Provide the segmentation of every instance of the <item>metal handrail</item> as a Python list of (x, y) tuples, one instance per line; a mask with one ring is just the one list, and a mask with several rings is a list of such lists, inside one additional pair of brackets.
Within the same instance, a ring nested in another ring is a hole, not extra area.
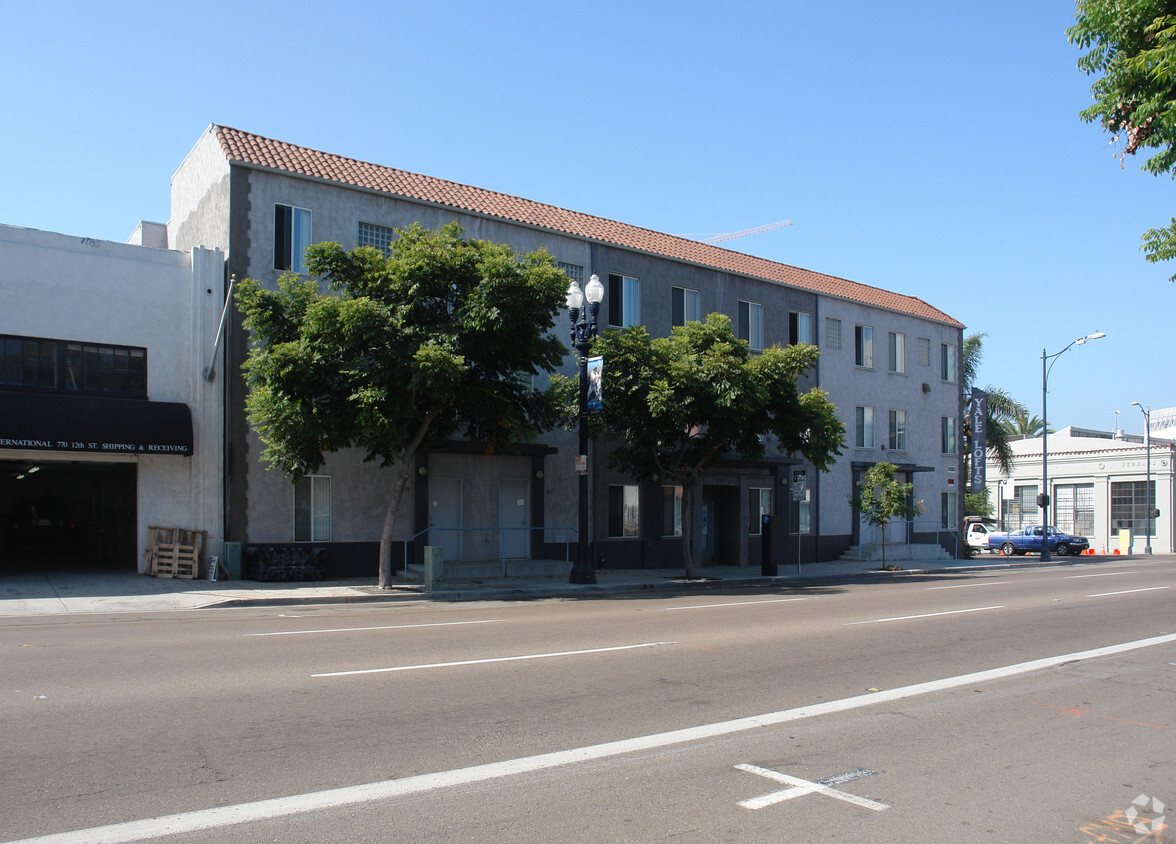
[(499, 534), (499, 558), (502, 565), (503, 576), (507, 577), (507, 558), (503, 552), (502, 533), (508, 531), (543, 531), (546, 535), (548, 531), (565, 531), (565, 562), (570, 562), (570, 546), (572, 542), (571, 534), (575, 534), (578, 542), (578, 528), (571, 526), (545, 526), (526, 527), (481, 527), (463, 528), (430, 526), (407, 538), (404, 542), (404, 558), (403, 577), (408, 580), (408, 558), (409, 544), (430, 531), (467, 532), (494, 532)]

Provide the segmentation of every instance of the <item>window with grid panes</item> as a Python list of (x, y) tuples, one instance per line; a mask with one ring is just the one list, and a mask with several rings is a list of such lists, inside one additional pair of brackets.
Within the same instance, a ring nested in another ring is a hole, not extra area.
[(390, 245), (394, 236), (394, 228), (362, 222), (358, 224), (357, 246), (368, 246), (378, 249), (386, 256), (390, 254)]
[(917, 361), (920, 366), (930, 366), (931, 348), (931, 343), (929, 338), (920, 338), (917, 338)]
[(828, 317), (825, 320), (825, 347), (832, 350), (840, 350), (842, 345), (841, 334), (841, 320)]

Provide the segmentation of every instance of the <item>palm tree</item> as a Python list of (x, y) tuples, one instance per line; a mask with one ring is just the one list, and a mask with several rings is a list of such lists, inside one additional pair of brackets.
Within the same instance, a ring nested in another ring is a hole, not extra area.
[[(1003, 421), (1003, 425), (1007, 434), (1011, 437), (1032, 438), (1040, 437), (1045, 427), (1041, 419), (1035, 415), (1031, 417), (1025, 412), (1017, 414), (1014, 418)], [(1054, 433), (1054, 429), (1050, 428), (1045, 433)]]
[[(1014, 399), (1003, 389), (989, 385), (983, 390), (987, 393), (986, 435), (987, 455), (995, 459), (1000, 467), (1006, 474), (1010, 473), (1013, 456), (1010, 445), (1011, 438), (1004, 423), (1028, 413), (1026, 407)], [(961, 358), (963, 383), (965, 398), (970, 396), (983, 355), (982, 343), (985, 333), (970, 334), (964, 338)], [(964, 427), (965, 461), (971, 460), (971, 431), (970, 422), (966, 417)]]

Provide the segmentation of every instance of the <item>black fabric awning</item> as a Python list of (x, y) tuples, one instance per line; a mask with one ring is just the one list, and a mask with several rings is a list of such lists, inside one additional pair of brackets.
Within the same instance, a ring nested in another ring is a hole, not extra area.
[(193, 434), (190, 408), (186, 404), (143, 400), (88, 397), (57, 393), (32, 393), (0, 391), (0, 449), (44, 450), (95, 453), (169, 454), (189, 456), (193, 453)]

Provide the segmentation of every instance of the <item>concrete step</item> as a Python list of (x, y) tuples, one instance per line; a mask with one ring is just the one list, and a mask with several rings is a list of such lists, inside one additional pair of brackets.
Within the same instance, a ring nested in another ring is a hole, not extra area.
[[(442, 566), (442, 576), (445, 581), (470, 581), (493, 577), (500, 578), (504, 576), (504, 563), (500, 560), (492, 561), (443, 561)], [(554, 560), (509, 559), (505, 561), (505, 577), (526, 577), (553, 576), (570, 573), (572, 563), (566, 561)], [(409, 580), (423, 580), (424, 566), (409, 563)]]
[[(942, 559), (949, 556), (938, 544), (887, 544), (884, 551), (886, 563), (908, 561)], [(845, 551), (839, 559), (846, 562), (867, 561), (876, 561), (881, 562), (883, 558), (883, 546), (871, 545), (852, 546)]]

